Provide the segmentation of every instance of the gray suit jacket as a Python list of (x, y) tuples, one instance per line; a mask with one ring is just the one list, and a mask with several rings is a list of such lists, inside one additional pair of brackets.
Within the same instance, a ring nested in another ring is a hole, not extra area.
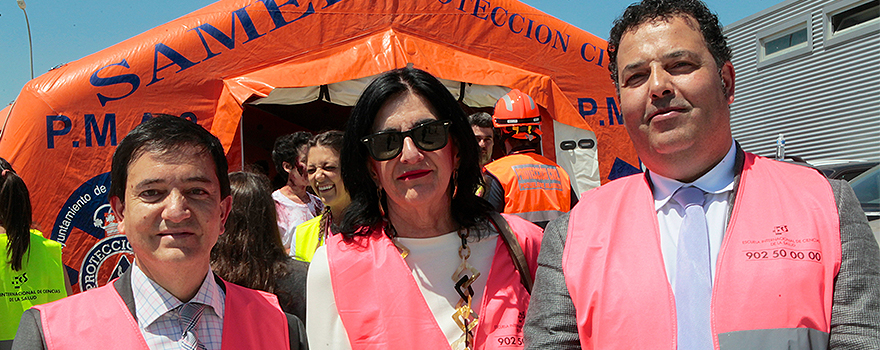
[[(25, 311), (20, 322), (12, 348), (15, 350), (45, 349), (47, 348), (43, 334), (43, 330), (39, 311), (32, 308)], [(296, 316), (286, 313), (287, 318), (290, 343), (290, 350), (308, 350), (308, 345), (303, 324)], [(113, 286), (116, 290), (128, 308), (132, 316), (136, 319), (135, 306), (131, 285), (131, 268), (113, 282)], [(218, 285), (225, 291), (225, 283), (220, 278), (215, 276)]]
[[(830, 180), (840, 219), (840, 230), (842, 246), (842, 262), (834, 287), (831, 321), (830, 349), (880, 349), (880, 250), (853, 191), (845, 181)], [(562, 257), (568, 232), (569, 213), (548, 224), (544, 234), (535, 283), (524, 328), (526, 349), (580, 349), (580, 344), (574, 305), (566, 285), (562, 267)], [(737, 174), (742, 171), (742, 151), (739, 150), (737, 160)], [(738, 186), (739, 179), (737, 175), (734, 195)], [(819, 344), (819, 348), (825, 348), (826, 344)]]

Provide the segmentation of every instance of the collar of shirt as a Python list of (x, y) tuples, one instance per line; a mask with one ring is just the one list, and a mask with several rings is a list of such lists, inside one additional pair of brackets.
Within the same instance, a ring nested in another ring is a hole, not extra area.
[(651, 181), (653, 185), (653, 195), (655, 203), (655, 210), (659, 211), (671, 198), (674, 193), (680, 188), (689, 185), (699, 188), (707, 193), (717, 194), (733, 190), (735, 176), (734, 171), (736, 149), (735, 144), (732, 142), (728, 152), (720, 162), (708, 172), (692, 183), (683, 183), (674, 179), (667, 178), (655, 173), (651, 173)]
[[(144, 274), (135, 263), (132, 267), (131, 281), (136, 314), (139, 327), (143, 329), (150, 325), (167, 312), (178, 307), (184, 303)], [(207, 305), (206, 311), (211, 310), (222, 319), (225, 311), (225, 295), (215, 280), (213, 272), (209, 269), (198, 291), (191, 301)]]

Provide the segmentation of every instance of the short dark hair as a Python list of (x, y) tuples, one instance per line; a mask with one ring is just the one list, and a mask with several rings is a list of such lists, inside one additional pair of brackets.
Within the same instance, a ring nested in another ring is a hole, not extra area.
[(210, 155), (215, 165), (215, 171), (219, 182), (221, 198), (229, 197), (230, 191), (228, 172), (228, 165), (224, 150), (218, 138), (199, 125), (188, 120), (167, 114), (161, 114), (144, 122), (133, 129), (118, 145), (112, 157), (111, 172), (111, 182), (109, 196), (124, 199), (129, 165), (146, 152), (155, 152), (162, 154), (169, 154), (174, 152), (182, 146), (191, 146), (197, 148), (200, 153)]
[(341, 154), (342, 149), (343, 145), (344, 133), (338, 130), (330, 130), (317, 134), (309, 143), (309, 147), (320, 146), (327, 147), (334, 150), (337, 154)]
[(621, 16), (616, 19), (610, 32), (607, 50), (609, 57), (609, 63), (608, 68), (615, 85), (619, 87), (617, 67), (617, 52), (622, 36), (628, 31), (646, 22), (657, 19), (666, 19), (678, 16), (684, 17), (688, 16), (692, 17), (697, 21), (705, 43), (719, 70), (727, 62), (731, 60), (731, 50), (728, 45), (721, 26), (716, 15), (710, 11), (706, 5), (700, 0), (644, 0), (638, 3), (630, 5)]
[(341, 171), (344, 184), (352, 199), (343, 219), (340, 231), (348, 237), (352, 237), (360, 226), (371, 226), (382, 220), (382, 213), (379, 206), (378, 187), (370, 175), (368, 164), (370, 157), (366, 145), (360, 142), (361, 138), (373, 133), (372, 126), (380, 109), (391, 99), (404, 93), (410, 92), (418, 95), (426, 100), (439, 120), (451, 120), (450, 133), (453, 144), (458, 148), (459, 164), (457, 175), (450, 179), (450, 187), (453, 191), (451, 209), (453, 219), (463, 227), (470, 227), (482, 222), (491, 209), (488, 202), (476, 195), (475, 191), (482, 181), (481, 169), (479, 163), (479, 148), (465, 113), (454, 97), (438, 79), (425, 71), (413, 68), (400, 68), (383, 73), (370, 84), (362, 94), (353, 108), (346, 129), (342, 151), (340, 155)]
[(476, 126), (486, 128), (491, 128), (493, 133), (493, 139), (498, 139), (500, 135), (499, 134), (499, 129), (495, 128), (492, 120), (492, 115), (486, 112), (476, 112), (468, 116), (468, 121), (471, 126)]
[[(23, 180), (18, 175), (7, 160), (0, 158), (0, 224), (5, 229), (8, 240), (6, 250), (6, 256), (13, 271), (22, 271), (24, 256), (30, 247), (30, 230), (32, 223), (32, 208), (28, 190)], [(4, 263), (0, 263), (0, 268), (4, 268)]]
[(274, 144), (272, 152), (272, 159), (278, 173), (280, 174), (289, 175), (283, 167), (283, 163), (286, 162), (295, 167), (300, 154), (300, 149), (304, 146), (308, 146), (313, 137), (312, 133), (305, 131), (298, 131), (291, 134), (281, 136), (277, 138)]

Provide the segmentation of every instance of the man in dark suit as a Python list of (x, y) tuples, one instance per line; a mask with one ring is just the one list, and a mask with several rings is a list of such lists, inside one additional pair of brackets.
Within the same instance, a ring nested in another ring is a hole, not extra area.
[(829, 180), (812, 169), (768, 159), (743, 151), (731, 136), (729, 105), (734, 101), (735, 76), (730, 51), (716, 16), (699, 0), (647, 0), (631, 5), (615, 23), (608, 40), (609, 68), (617, 90), (625, 126), (647, 171), (611, 182), (585, 193), (576, 208), (548, 225), (544, 235), (535, 284), (524, 330), (526, 349), (880, 349), (880, 252), (851, 188), (843, 181)]
[(25, 311), (12, 349), (79, 348), (164, 348), (168, 347), (190, 349), (251, 348), (306, 349), (307, 344), (300, 320), (282, 311), (273, 295), (248, 289), (223, 281), (210, 271), (210, 251), (223, 229), (231, 204), (226, 158), (219, 140), (199, 125), (174, 116), (160, 116), (140, 124), (120, 142), (112, 159), (110, 202), (113, 211), (121, 220), (118, 229), (127, 236), (137, 262), (118, 279), (108, 285)]

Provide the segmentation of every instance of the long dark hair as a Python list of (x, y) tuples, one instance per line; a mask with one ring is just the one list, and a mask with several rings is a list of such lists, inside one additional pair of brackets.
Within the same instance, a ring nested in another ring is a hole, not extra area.
[(340, 158), (342, 179), (353, 201), (346, 210), (340, 230), (347, 237), (352, 237), (359, 227), (374, 225), (382, 220), (377, 186), (369, 175), (368, 164), (370, 157), (366, 146), (360, 142), (361, 138), (372, 133), (372, 125), (380, 108), (390, 99), (402, 93), (411, 92), (426, 99), (438, 119), (453, 121), (450, 130), (451, 138), (459, 153), (459, 165), (456, 176), (449, 180), (452, 193), (451, 214), (456, 223), (464, 227), (471, 227), (483, 222), (491, 209), (490, 204), (474, 193), (482, 181), (479, 160), (479, 148), (466, 114), (452, 95), (439, 80), (427, 72), (413, 68), (400, 68), (383, 73), (367, 87), (352, 110), (344, 137), (344, 143)]
[(28, 190), (24, 182), (18, 175), (7, 160), (0, 158), (0, 206), (0, 225), (5, 229), (8, 240), (7, 247), (7, 257), (13, 270), (18, 271), (22, 269), (23, 259), (30, 246), (30, 228), (32, 224), (32, 209)]
[(283, 247), (276, 221), (276, 211), (274, 202), (271, 198), (269, 180), (264, 175), (244, 172), (234, 172), (229, 174), (233, 202), (231, 211), (225, 224), (225, 231), (218, 239), (211, 252), (211, 267), (216, 274), (228, 281), (250, 288), (277, 294), (276, 281), (287, 273), (286, 264), (289, 259)]

